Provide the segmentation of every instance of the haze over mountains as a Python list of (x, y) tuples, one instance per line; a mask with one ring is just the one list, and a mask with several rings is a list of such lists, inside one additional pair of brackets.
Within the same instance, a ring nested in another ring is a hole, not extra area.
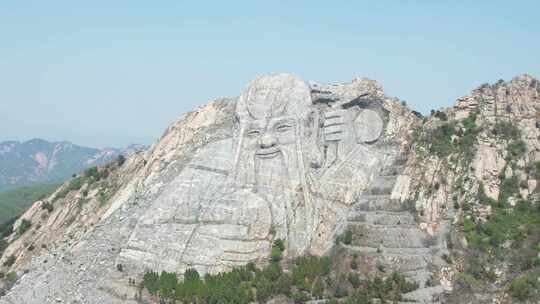
[(79, 172), (89, 167), (103, 164), (113, 159), (119, 155), (128, 155), (138, 150), (145, 149), (143, 145), (132, 144), (124, 148), (108, 148), (100, 149), (80, 146), (67, 141), (57, 142), (50, 142), (39, 138), (35, 138), (24, 142), (14, 141), (8, 141), (0, 142), (0, 191), (29, 185), (48, 183), (58, 183)]

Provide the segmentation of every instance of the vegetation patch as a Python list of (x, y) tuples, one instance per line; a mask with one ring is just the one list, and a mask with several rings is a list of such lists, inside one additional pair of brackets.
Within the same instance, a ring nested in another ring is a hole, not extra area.
[(336, 237), (336, 244), (342, 243), (346, 245), (350, 245), (352, 243), (353, 233), (351, 230), (346, 230), (344, 233)]
[(490, 251), (497, 250), (506, 241), (517, 241), (524, 240), (529, 234), (540, 231), (540, 208), (538, 204), (534, 204), (528, 201), (520, 201), (514, 209), (493, 208), (493, 213), (486, 222), (479, 222), (475, 223), (469, 218), (465, 218), (463, 222), (463, 229), (466, 234), (467, 238), (471, 245), (484, 251)]
[[(149, 271), (145, 273), (141, 287), (151, 295), (165, 303), (251, 303), (255, 302), (262, 303), (278, 296), (283, 296), (291, 299), (296, 303), (303, 303), (310, 300), (323, 299), (328, 299), (330, 303), (351, 303), (371, 303), (372, 299), (379, 299), (381, 303), (394, 302), (402, 300), (402, 294), (418, 289), (418, 284), (406, 280), (401, 274), (394, 273), (386, 278), (376, 277), (372, 279), (362, 278), (356, 273), (345, 273), (338, 278), (332, 274), (333, 263), (329, 257), (304, 256), (292, 261), (288, 270), (284, 270), (281, 264), (275, 260), (261, 270), (252, 263), (243, 266), (234, 268), (231, 272), (215, 274), (206, 274), (203, 278), (195, 269), (188, 269), (184, 274), (184, 280), (179, 280), (176, 273), (163, 272), (159, 273)], [(283, 251), (282, 243), (275, 241), (272, 250)], [(345, 282), (351, 289), (342, 288)]]
[(17, 236), (21, 236), (22, 235), (31, 228), (32, 224), (30, 220), (24, 219), (23, 219), (17, 228), (16, 233)]
[(513, 280), (510, 284), (508, 290), (511, 296), (521, 301), (524, 301), (531, 298), (540, 296), (540, 288), (538, 280), (538, 274), (534, 276), (530, 274), (525, 274), (518, 277)]
[[(474, 146), (478, 132), (480, 131), (476, 124), (477, 112), (471, 112), (469, 116), (458, 123), (454, 122), (446, 122), (435, 128), (419, 131), (417, 130), (414, 135), (414, 141), (417, 146), (428, 148), (427, 149), (430, 155), (435, 155), (441, 158), (445, 158), (452, 154), (457, 153), (463, 155), (465, 159), (471, 159), (474, 154)], [(443, 121), (447, 120), (441, 119)]]
[(28, 187), (24, 187), (0, 192), (0, 224), (4, 223), (23, 212), (36, 201), (44, 198), (50, 195), (60, 186), (56, 184), (45, 184), (43, 185), (39, 185)]

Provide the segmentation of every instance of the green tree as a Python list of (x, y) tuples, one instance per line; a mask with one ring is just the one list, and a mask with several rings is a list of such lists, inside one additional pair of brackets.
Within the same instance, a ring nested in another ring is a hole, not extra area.
[(15, 262), (16, 261), (16, 257), (14, 255), (10, 255), (3, 264), (3, 266), (8, 267), (12, 266)]
[(118, 166), (122, 166), (125, 162), (126, 159), (125, 158), (123, 155), (118, 155), (117, 160), (117, 162)]
[(159, 284), (160, 282), (158, 273), (150, 271), (151, 272), (146, 272), (143, 277), (143, 285), (148, 291), (151, 295), (157, 295), (157, 294), (159, 290)]
[(273, 244), (271, 250), (271, 260), (274, 262), (279, 262), (282, 258), (282, 254), (285, 249), (285, 245), (282, 239), (276, 239)]
[(317, 278), (314, 283), (312, 289), (312, 293), (313, 297), (317, 299), (321, 299), (323, 297), (324, 291), (324, 285), (321, 278)]
[(343, 238), (343, 243), (349, 245), (352, 243), (352, 237), (353, 235), (351, 230), (346, 230), (348, 231), (345, 231)]
[(159, 279), (159, 292), (161, 297), (167, 299), (173, 299), (175, 295), (175, 292), (177, 284), (177, 277), (175, 273), (163, 271), (160, 276)]
[(538, 284), (532, 278), (527, 275), (524, 275), (517, 278), (512, 281), (509, 287), (509, 291), (511, 296), (521, 301), (525, 301), (532, 295)]

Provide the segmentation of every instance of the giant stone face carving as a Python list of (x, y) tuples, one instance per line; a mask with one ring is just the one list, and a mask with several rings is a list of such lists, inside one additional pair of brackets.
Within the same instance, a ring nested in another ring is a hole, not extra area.
[(218, 272), (249, 262), (261, 262), (266, 261), (273, 239), (280, 238), (286, 241), (287, 254), (293, 256), (303, 254), (324, 254), (333, 244), (335, 235), (343, 230), (349, 208), (369, 185), (374, 171), (385, 157), (373, 145), (382, 133), (384, 124), (380, 114), (375, 110), (353, 106), (347, 107), (337, 103), (323, 105), (313, 102), (309, 85), (295, 76), (287, 74), (277, 74), (256, 78), (241, 95), (236, 105), (236, 122), (232, 138), (208, 144), (158, 197), (151, 208), (138, 223), (126, 249), (120, 255), (121, 262), (127, 264), (133, 261), (134, 267), (181, 272), (192, 266), (202, 272)]

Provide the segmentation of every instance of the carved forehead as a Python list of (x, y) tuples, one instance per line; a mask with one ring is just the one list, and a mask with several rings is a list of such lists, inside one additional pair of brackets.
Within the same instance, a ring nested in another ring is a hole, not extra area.
[(237, 114), (241, 120), (250, 119), (259, 119), (279, 116), (284, 115), (293, 115), (297, 117), (303, 117), (307, 115), (311, 101), (311, 96), (309, 86), (302, 80), (290, 74), (275, 74), (260, 77), (251, 82), (244, 92), (241, 95), (236, 110)]

